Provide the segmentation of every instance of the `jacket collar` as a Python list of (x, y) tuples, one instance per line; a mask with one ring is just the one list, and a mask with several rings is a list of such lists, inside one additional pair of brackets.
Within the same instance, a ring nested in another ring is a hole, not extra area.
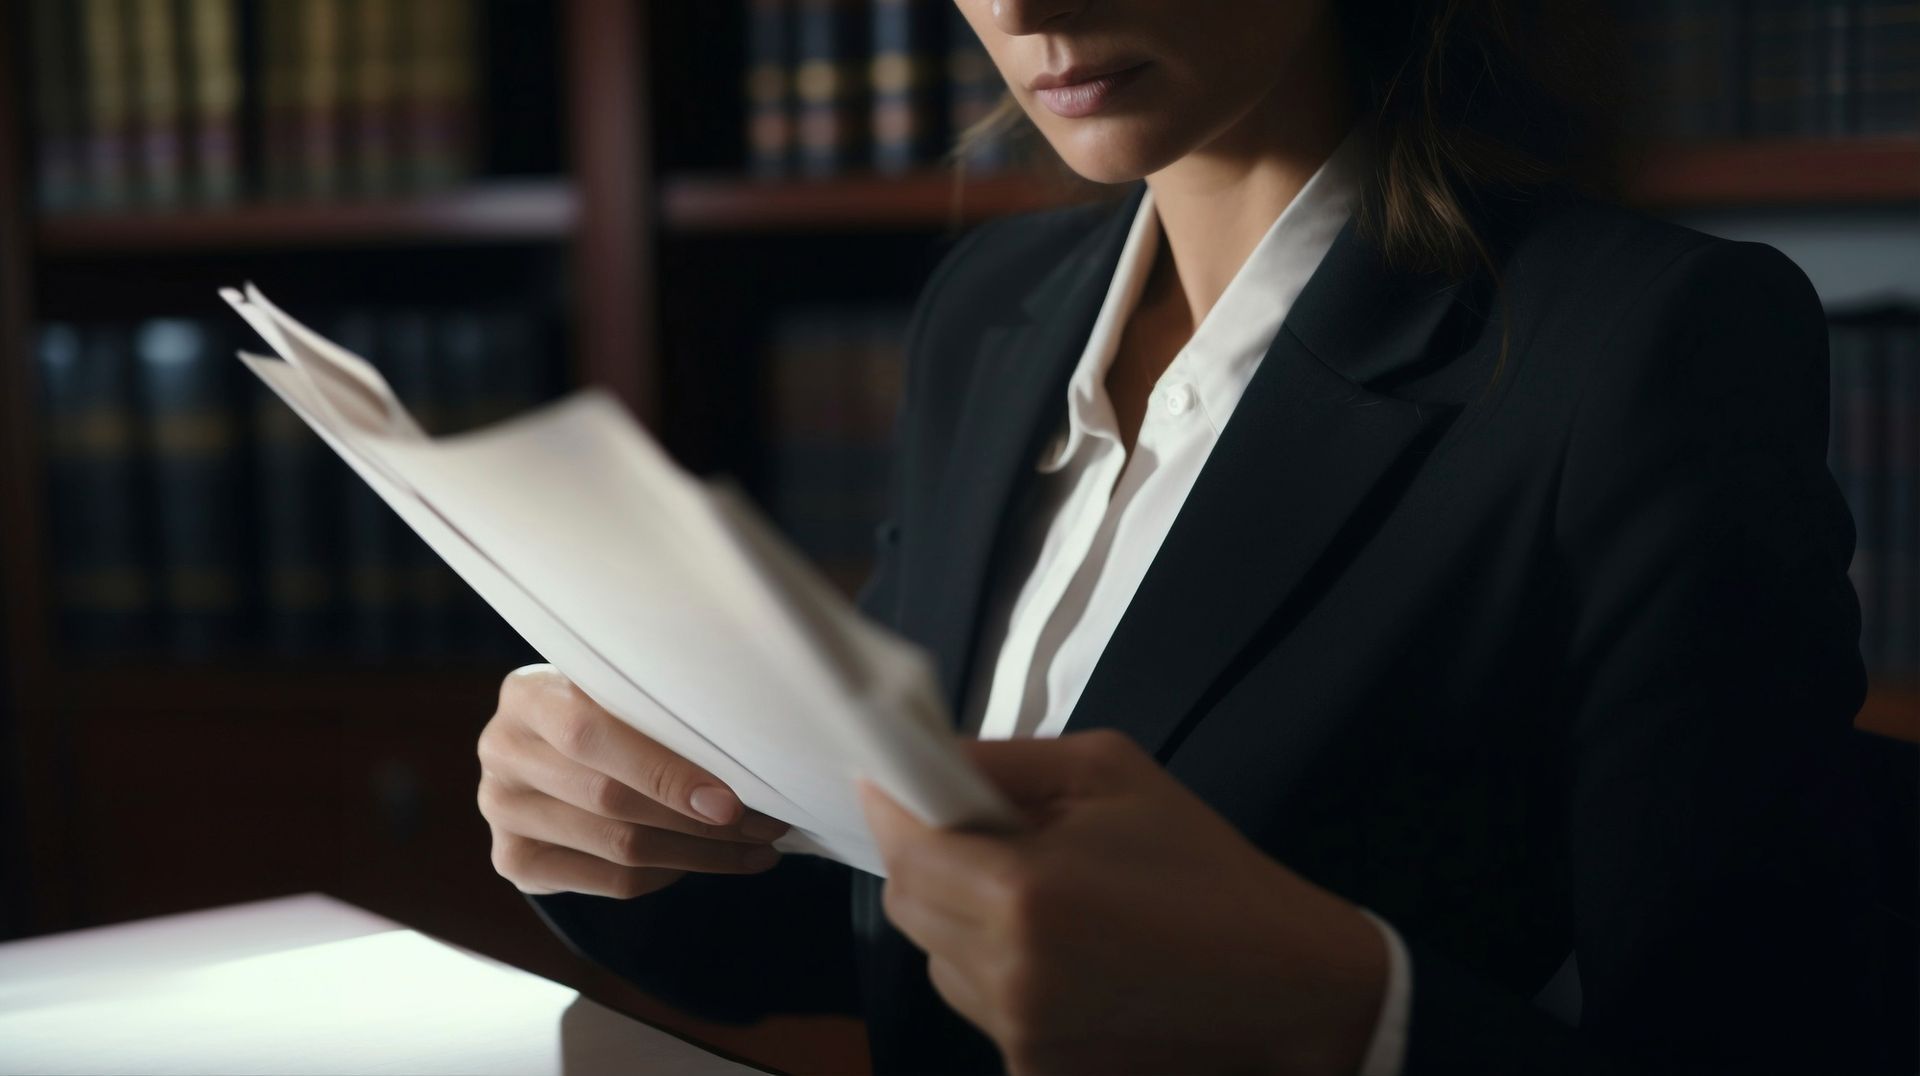
[[(1455, 416), (1458, 408), (1416, 404), (1366, 387), (1431, 359), (1437, 331), (1459, 299), (1456, 288), (1439, 279), (1394, 270), (1349, 219), (1296, 299), (1111, 639), (1068, 724), (1069, 730), (1100, 726), (1122, 728), (1151, 750), (1171, 751), (1237, 656), (1296, 620), (1340, 558), (1328, 554), (1358, 541)], [(1008, 542), (1010, 518), (1032, 486), (1033, 468), (1102, 301), (1145, 188), (1141, 182), (1030, 291), (1019, 322), (986, 328), (978, 344), (968, 396), (952, 448), (963, 475), (946, 493), (930, 562), (938, 568), (909, 631), (933, 649), (953, 712), (963, 713), (984, 589)]]

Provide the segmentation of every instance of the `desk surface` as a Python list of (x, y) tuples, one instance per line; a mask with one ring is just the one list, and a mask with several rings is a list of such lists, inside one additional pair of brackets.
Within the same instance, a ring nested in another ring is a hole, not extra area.
[(664, 1073), (725, 1076), (756, 1072), (585, 999), (566, 987), (428, 938), (401, 925), (325, 896), (305, 895), (0, 944), (0, 1071), (46, 1073), (500, 1073), (531, 1074)]

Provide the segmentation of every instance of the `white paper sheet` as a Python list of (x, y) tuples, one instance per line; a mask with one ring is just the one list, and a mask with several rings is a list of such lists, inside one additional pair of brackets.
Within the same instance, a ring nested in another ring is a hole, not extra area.
[(855, 778), (866, 776), (931, 825), (995, 827), (1011, 823), (1013, 811), (960, 752), (924, 653), (861, 615), (727, 487), (704, 484), (681, 470), (611, 397), (591, 389), (485, 430), (436, 440), (425, 436), (374, 367), (298, 323), (251, 287), (221, 293), (282, 357), (240, 356), (525, 639), (602, 707), (729, 784), (747, 805), (794, 826), (781, 848), (823, 854), (876, 874), (882, 870), (858, 807)]

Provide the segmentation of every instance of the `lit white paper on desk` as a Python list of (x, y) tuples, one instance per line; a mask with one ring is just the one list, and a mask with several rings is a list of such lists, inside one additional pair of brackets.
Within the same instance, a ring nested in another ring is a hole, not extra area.
[(312, 332), (249, 288), (221, 293), (281, 357), (240, 356), (528, 642), (608, 711), (728, 783), (747, 805), (794, 826), (781, 848), (823, 854), (867, 871), (882, 871), (857, 802), (855, 777), (866, 776), (931, 825), (1004, 825), (1012, 811), (960, 752), (925, 654), (864, 618), (726, 486), (702, 483), (680, 469), (610, 396), (590, 389), (491, 428), (447, 438), (427, 438), (372, 365)]

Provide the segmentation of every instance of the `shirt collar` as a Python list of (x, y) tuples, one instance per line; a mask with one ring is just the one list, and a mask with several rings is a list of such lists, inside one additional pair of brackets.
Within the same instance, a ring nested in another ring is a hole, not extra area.
[[(1349, 217), (1363, 177), (1363, 167), (1370, 144), (1363, 124), (1356, 123), (1271, 225), (1161, 378), (1185, 381), (1195, 389), (1202, 410), (1217, 432), (1224, 426), (1294, 302)], [(1150, 187), (1140, 201), (1103, 304), (1067, 387), (1067, 427), (1043, 455), (1037, 470), (1047, 474), (1065, 467), (1093, 436), (1118, 442), (1117, 422), (1103, 383), (1127, 318), (1137, 303), (1159, 247), (1160, 228)]]

